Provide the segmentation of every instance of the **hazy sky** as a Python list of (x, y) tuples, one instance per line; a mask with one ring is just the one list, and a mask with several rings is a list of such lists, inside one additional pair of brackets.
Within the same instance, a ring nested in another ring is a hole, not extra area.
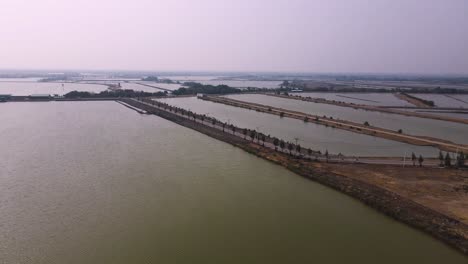
[(0, 69), (103, 69), (127, 70), (258, 71), (345, 72), (449, 73), (468, 73), (468, 0), (234, 0), (16, 0), (0, 0)]

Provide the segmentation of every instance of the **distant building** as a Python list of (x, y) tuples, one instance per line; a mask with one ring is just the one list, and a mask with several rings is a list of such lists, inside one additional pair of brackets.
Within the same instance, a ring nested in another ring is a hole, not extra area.
[(292, 89), (291, 92), (303, 92), (303, 90), (301, 89), (294, 88), (296, 89)]
[(198, 93), (197, 96), (197, 98), (201, 98), (205, 96), (204, 95), (203, 93)]

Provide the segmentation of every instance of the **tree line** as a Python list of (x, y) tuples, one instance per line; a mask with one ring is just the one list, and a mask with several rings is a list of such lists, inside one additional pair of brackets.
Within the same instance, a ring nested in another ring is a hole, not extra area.
[[(198, 114), (192, 111), (170, 105), (166, 103), (153, 100), (146, 98), (137, 98), (140, 100), (176, 114), (180, 114), (195, 122), (199, 121), (203, 123), (207, 122), (209, 124), (213, 127), (217, 126), (222, 129), (222, 133), (230, 133), (234, 135), (238, 133), (242, 135), (243, 139), (258, 143), (260, 145), (265, 146), (265, 143), (269, 143), (273, 145), (275, 151), (280, 151), (294, 157), (318, 160), (318, 156), (323, 156), (327, 162), (328, 162), (331, 157), (327, 149), (323, 154), (321, 151), (312, 150), (311, 148), (303, 148), (300, 144), (296, 144), (279, 138), (264, 134), (255, 130), (245, 128), (241, 128), (221, 121), (213, 117), (210, 117), (204, 114)], [(439, 152), (440, 167), (455, 167), (460, 168), (465, 167), (465, 161), (467, 157), (463, 152), (459, 152), (454, 160), (454, 162), (448, 151), (444, 156), (442, 152)], [(424, 159), (422, 155), (417, 156), (413, 151), (411, 158), (414, 167), (417, 162), (421, 168), (423, 165)], [(340, 154), (336, 155), (337, 158), (344, 158), (344, 155)]]
[(152, 93), (141, 91), (136, 91), (129, 89), (118, 89), (114, 90), (108, 90), (97, 93), (92, 93), (84, 91), (72, 91), (64, 95), (65, 98), (73, 99), (74, 98), (110, 98), (117, 97), (115, 98), (124, 97), (148, 97), (153, 96), (162, 97), (167, 95), (167, 92), (163, 92), (159, 91), (154, 93)]
[(185, 82), (182, 87), (172, 92), (175, 95), (185, 95), (206, 94), (225, 94), (238, 93), (242, 92), (242, 90), (225, 85), (219, 85), (215, 86), (211, 85), (204, 85), (199, 83), (193, 82)]
[[(321, 154), (322, 156), (322, 151), (316, 151), (309, 148), (304, 148), (299, 144), (295, 144), (276, 137), (273, 137), (251, 129), (237, 127), (237, 126), (223, 122), (215, 118), (193, 112), (182, 108), (169, 105), (169, 104), (145, 98), (139, 98), (139, 100), (151, 104), (168, 111), (185, 116), (190, 120), (210, 123), (213, 128), (217, 126), (222, 129), (222, 133), (231, 133), (234, 135), (239, 132), (243, 137), (243, 139), (258, 143), (260, 145), (265, 146), (266, 143), (270, 143), (274, 146), (274, 150), (283, 152), (295, 157), (312, 159), (310, 158), (315, 157), (316, 161)], [(328, 162), (330, 156), (327, 149), (323, 155)]]

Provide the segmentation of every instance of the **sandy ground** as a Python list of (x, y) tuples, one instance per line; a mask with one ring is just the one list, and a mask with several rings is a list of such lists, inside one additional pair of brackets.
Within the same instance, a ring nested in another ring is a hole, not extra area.
[(384, 188), (432, 209), (441, 212), (468, 225), (468, 170), (447, 169), (423, 168), (408, 166), (404, 168), (400, 166), (374, 165), (357, 165), (335, 164), (319, 164), (316, 166), (322, 166), (328, 170), (335, 173), (370, 183)]

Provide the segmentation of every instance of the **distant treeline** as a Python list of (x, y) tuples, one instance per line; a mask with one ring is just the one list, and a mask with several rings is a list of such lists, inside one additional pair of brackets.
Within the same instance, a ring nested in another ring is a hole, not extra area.
[(335, 80), (340, 81), (356, 81), (360, 80), (371, 81), (407, 81), (431, 83), (460, 84), (468, 84), (468, 76), (408, 76), (400, 75), (401, 76), (392, 75), (340, 75), (337, 76), (329, 76), (335, 78)]
[(239, 93), (242, 91), (239, 89), (235, 88), (225, 85), (219, 85), (215, 86), (211, 85), (204, 85), (199, 83), (193, 82), (186, 82), (182, 85), (186, 86), (178, 89), (172, 92), (175, 95), (193, 95), (201, 93), (204, 94), (224, 94)]
[[(394, 93), (398, 92), (411, 93), (422, 93), (443, 94), (468, 94), (468, 90), (449, 88), (398, 88), (387, 89), (381, 88), (368, 88), (346, 87), (342, 86), (336, 87), (321, 87), (307, 88), (303, 88), (304, 91), (311, 92), (328, 92), (351, 93)], [(290, 88), (283, 88), (279, 91), (286, 91), (291, 90)]]
[(156, 82), (159, 83), (165, 83), (169, 84), (180, 83), (179, 81), (172, 81), (174, 80), (164, 78), (164, 79), (159, 78), (156, 76), (148, 76), (143, 78), (142, 77), (142, 81)]
[(99, 93), (93, 93), (82, 91), (73, 91), (68, 93), (63, 96), (66, 98), (99, 98), (120, 97), (138, 97), (161, 96), (166, 96), (167, 92), (158, 92), (152, 93), (140, 91), (136, 91), (128, 89), (118, 89), (120, 90), (107, 91), (103, 91)]
[(428, 106), (434, 107), (435, 105), (434, 101), (427, 100), (414, 96), (411, 95), (406, 93), (400, 93), (406, 96), (415, 100), (419, 101)]

